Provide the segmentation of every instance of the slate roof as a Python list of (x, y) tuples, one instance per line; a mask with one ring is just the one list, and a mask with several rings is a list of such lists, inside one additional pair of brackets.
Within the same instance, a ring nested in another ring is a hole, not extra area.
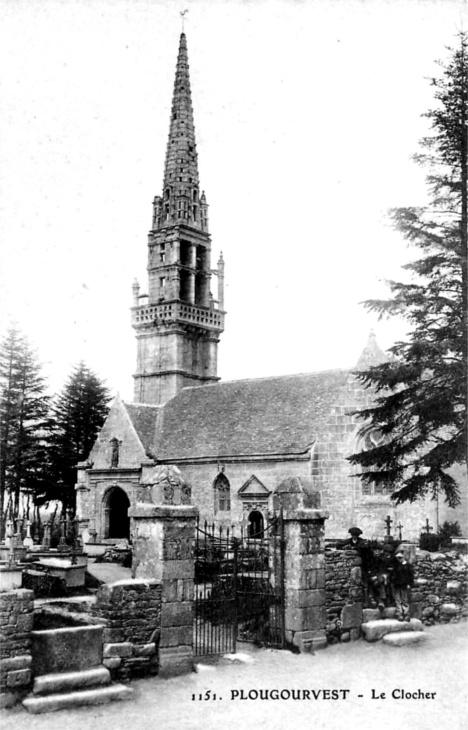
[(255, 379), (222, 382), (217, 384), (183, 389), (172, 399), (162, 406), (153, 450), (158, 460), (174, 460), (207, 457), (268, 455), (279, 454), (303, 454), (315, 440), (337, 401), (337, 391), (346, 384), (350, 372), (346, 370), (329, 371)]
[(161, 406), (142, 404), (124, 403), (125, 408), (145, 450), (151, 453), (154, 449), (154, 445), (157, 426), (158, 415), (161, 409)]

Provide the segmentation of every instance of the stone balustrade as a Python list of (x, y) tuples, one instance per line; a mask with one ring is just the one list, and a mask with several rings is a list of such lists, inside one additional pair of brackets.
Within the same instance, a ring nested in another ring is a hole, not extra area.
[(224, 327), (224, 313), (218, 310), (179, 302), (169, 302), (171, 303), (150, 304), (134, 307), (132, 309), (132, 325), (135, 326), (153, 323), (155, 320), (168, 324), (175, 321), (180, 321), (194, 324), (218, 331)]

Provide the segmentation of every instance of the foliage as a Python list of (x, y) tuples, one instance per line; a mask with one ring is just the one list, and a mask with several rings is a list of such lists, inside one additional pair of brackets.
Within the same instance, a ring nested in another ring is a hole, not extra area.
[[(8, 509), (9, 516), (17, 517), (20, 510), (20, 495), (26, 495), (36, 505), (41, 503), (49, 487), (51, 476), (48, 455), (52, 425), (49, 416), (49, 398), (46, 394), (46, 386), (36, 354), (24, 335), (14, 325), (9, 328), (0, 346), (0, 383), (1, 469), (0, 476), (1, 486), (0, 505), (2, 519)], [(9, 501), (5, 505), (5, 496)]]
[(459, 487), (450, 472), (451, 465), (466, 463), (467, 445), (466, 410), (467, 378), (467, 297), (468, 293), (467, 258), (468, 216), (467, 212), (468, 104), (468, 36), (460, 32), (458, 47), (450, 50), (449, 60), (442, 65), (442, 78), (432, 79), (437, 107), (424, 114), (431, 122), (432, 135), (421, 140), (421, 152), (414, 160), (427, 168), (429, 203), (425, 208), (399, 208), (389, 211), (393, 224), (408, 242), (419, 249), (420, 258), (404, 267), (410, 273), (410, 282), (389, 282), (391, 299), (365, 301), (366, 308), (382, 317), (401, 316), (411, 325), (406, 340), (398, 342), (391, 348), (389, 361), (358, 373), (359, 380), (376, 392), (374, 405), (359, 412), (367, 426), (378, 427), (384, 437), (378, 446), (350, 456), (350, 462), (362, 468), (359, 475), (365, 483), (383, 487), (390, 485), (393, 489), (392, 498), (397, 504), (414, 501), (428, 494), (435, 498), (441, 493), (452, 508), (459, 503)]
[(77, 479), (77, 464), (88, 457), (98, 433), (108, 413), (109, 392), (103, 381), (81, 361), (73, 370), (61, 393), (57, 397), (53, 406), (55, 421), (55, 431), (52, 453), (53, 469), (56, 485), (55, 497), (61, 500), (65, 508), (74, 511), (74, 489)]
[(441, 540), (440, 536), (428, 533), (421, 533), (419, 541), (419, 548), (431, 552), (437, 552), (439, 549), (441, 544)]
[(438, 531), (438, 535), (440, 538), (442, 546), (451, 546), (451, 537), (457, 537), (462, 535), (461, 527), (458, 521), (444, 521), (444, 523), (439, 527)]

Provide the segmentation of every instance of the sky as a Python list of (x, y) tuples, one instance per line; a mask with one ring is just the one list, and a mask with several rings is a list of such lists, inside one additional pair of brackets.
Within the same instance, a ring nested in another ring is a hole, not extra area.
[(429, 78), (441, 72), (435, 61), (449, 57), (446, 47), (455, 45), (457, 31), (468, 26), (468, 3), (462, 0), (79, 0), (0, 0), (0, 336), (14, 320), (36, 349), (51, 391), (60, 390), (75, 364), (82, 360), (126, 400), (132, 399), (137, 344), (130, 322), (133, 279), (139, 279), (142, 294), (147, 290), (146, 258), (153, 197), (161, 192), (176, 60), (184, 8), (201, 185), (209, 204), (213, 267), (222, 251), (225, 262), (225, 328), (219, 347), (218, 374), (225, 380), (354, 367), (372, 328), (384, 350), (407, 332), (403, 321), (380, 322), (361, 305), (362, 300), (389, 296), (386, 280), (405, 278), (401, 266), (418, 256), (388, 224), (388, 208), (426, 203), (425, 173), (411, 159), (429, 126), (423, 112), (435, 106)]

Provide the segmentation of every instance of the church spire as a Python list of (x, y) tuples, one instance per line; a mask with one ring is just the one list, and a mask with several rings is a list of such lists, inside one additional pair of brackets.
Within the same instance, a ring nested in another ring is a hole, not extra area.
[[(142, 296), (138, 282), (133, 283), (132, 324), (136, 331), (138, 347), (135, 380), (135, 402), (159, 404), (173, 397), (181, 388), (217, 382), (217, 347), (224, 324), (223, 296), (224, 262), (220, 260), (217, 273), (211, 269), (211, 238), (208, 232), (208, 207), (204, 192), (200, 191), (186, 37), (183, 31), (180, 37), (163, 183), (162, 195), (154, 197), (152, 224), (148, 237), (148, 294)], [(213, 273), (218, 277), (218, 300), (211, 293), (211, 282)]]
[(158, 213), (156, 227), (183, 223), (202, 230), (207, 231), (207, 207), (205, 199), (200, 200), (198, 165), (189, 72), (186, 36), (182, 31), (180, 39), (172, 104), (169, 136), (166, 153), (162, 200), (156, 198), (154, 206)]

